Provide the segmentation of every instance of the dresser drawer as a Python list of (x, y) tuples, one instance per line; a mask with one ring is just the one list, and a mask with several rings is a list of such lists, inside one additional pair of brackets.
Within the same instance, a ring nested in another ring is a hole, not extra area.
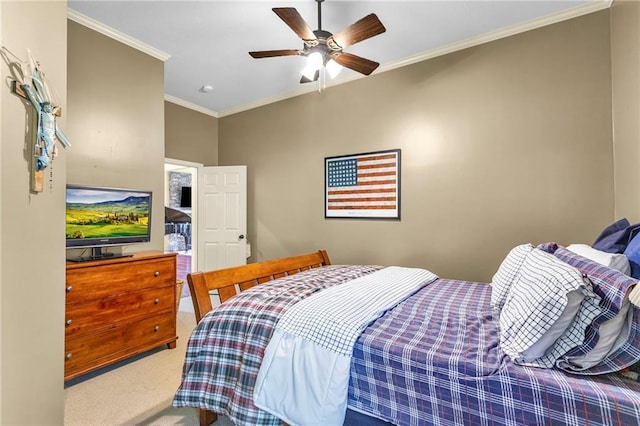
[(176, 267), (175, 257), (126, 262), (115, 264), (109, 264), (84, 268), (83, 267), (67, 269), (66, 284), (66, 303), (73, 303), (90, 299), (98, 299), (124, 292), (135, 291), (145, 288), (167, 285), (175, 285)]
[(83, 262), (67, 262), (66, 270), (65, 341), (65, 360), (64, 377), (66, 381), (165, 344), (172, 350), (176, 345), (176, 254), (150, 251), (137, 253), (129, 257)]
[(121, 294), (114, 297), (96, 299), (75, 303), (66, 304), (65, 323), (65, 338), (72, 338), (87, 333), (98, 333), (104, 328), (113, 328), (115, 322), (128, 321), (137, 317), (148, 317), (170, 309), (174, 309), (176, 296), (175, 285), (162, 287)]
[(174, 340), (176, 335), (175, 317), (173, 309), (163, 313), (132, 322), (126, 323), (119, 323), (110, 328), (94, 334), (86, 335), (80, 338), (66, 340), (65, 349), (65, 377), (71, 377), (83, 372), (104, 366), (132, 355)]

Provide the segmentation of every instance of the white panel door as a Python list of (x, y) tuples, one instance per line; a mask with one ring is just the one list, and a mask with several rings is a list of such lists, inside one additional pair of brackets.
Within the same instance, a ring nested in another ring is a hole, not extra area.
[(204, 167), (199, 170), (198, 179), (197, 251), (197, 271), (206, 271), (244, 264), (246, 263), (246, 211), (247, 207), (246, 184), (247, 180), (246, 171), (246, 166), (222, 166), (218, 167)]

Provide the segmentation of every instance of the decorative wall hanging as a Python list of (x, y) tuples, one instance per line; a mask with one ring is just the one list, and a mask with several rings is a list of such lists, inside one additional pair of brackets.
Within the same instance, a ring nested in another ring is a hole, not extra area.
[(47, 167), (51, 167), (51, 163), (57, 152), (56, 139), (65, 147), (71, 146), (70, 142), (56, 123), (56, 117), (61, 116), (61, 108), (56, 104), (44, 73), (40, 68), (40, 64), (36, 61), (28, 49), (28, 61), (23, 61), (3, 46), (3, 55), (6, 59), (8, 53), (17, 61), (10, 61), (14, 68), (19, 70), (19, 76), (15, 75), (16, 79), (11, 81), (12, 92), (28, 101), (32, 106), (37, 114), (33, 134), (31, 169), (31, 192), (43, 192), (44, 182), (44, 171)]
[(400, 177), (401, 149), (391, 150), (325, 158), (325, 218), (357, 218), (400, 219)]

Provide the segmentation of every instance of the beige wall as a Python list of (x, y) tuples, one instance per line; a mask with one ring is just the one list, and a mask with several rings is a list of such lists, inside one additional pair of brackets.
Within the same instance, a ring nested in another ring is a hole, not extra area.
[[(0, 165), (2, 164), (2, 153), (3, 149), (1, 143), (1, 141), (4, 137), (4, 133), (2, 133), (2, 123), (4, 119), (2, 112), (2, 104), (4, 103), (4, 99), (7, 95), (6, 90), (3, 90), (0, 95), (0, 136), (3, 136), (0, 140)], [(2, 244), (0, 243), (0, 320), (2, 317), (2, 281), (1, 264), (3, 259), (2, 252)], [(2, 241), (2, 198), (0, 194), (0, 242)], [(0, 332), (0, 377), (2, 377), (2, 352), (3, 348), (1, 334)], [(0, 3), (0, 45), (1, 47), (3, 38), (2, 34), (2, 12), (3, 8)], [(0, 384), (0, 423), (2, 419), (2, 410), (3, 400), (2, 387)], [(5, 70), (3, 65), (0, 72), (0, 76), (4, 81), (4, 76)], [(0, 171), (0, 188), (2, 188), (2, 174)]]
[[(424, 266), (445, 277), (488, 280), (509, 247), (524, 241), (589, 242), (600, 228), (614, 219), (610, 56), (613, 63), (616, 177), (616, 215), (640, 218), (636, 164), (638, 155), (638, 121), (624, 112), (638, 106), (638, 73), (627, 49), (638, 51), (638, 6), (615, 1), (611, 16), (613, 43), (609, 47), (609, 11), (602, 12), (336, 87), (218, 120), (209, 118), (205, 126), (220, 125), (210, 144), (219, 143), (219, 163), (249, 165), (249, 237), (257, 260), (327, 247), (334, 263), (374, 263)], [(66, 2), (1, 2), (0, 7), (0, 41), (21, 56), (29, 47), (42, 64), (60, 97), (63, 113), (59, 123), (74, 144), (54, 161), (53, 185), (40, 194), (30, 194), (25, 129), (27, 107), (10, 93), (4, 78), (10, 70), (2, 63), (0, 178), (0, 376), (0, 424), (62, 424), (64, 399), (62, 372), (64, 301), (64, 182), (147, 188), (159, 194), (163, 191), (164, 126), (163, 63), (69, 21), (68, 72)], [(402, 148), (402, 221), (324, 220), (323, 215), (323, 157), (391, 148)], [(154, 199), (153, 249), (162, 249), (162, 196)], [(190, 146), (187, 161), (218, 163), (214, 148)], [(179, 138), (171, 137), (167, 151), (180, 147)], [(133, 79), (143, 70), (145, 79)]]
[(613, 123), (615, 171), (615, 211), (616, 217), (627, 217), (633, 223), (640, 221), (640, 159), (640, 2), (636, 0), (616, 0), (611, 9), (612, 74)]
[[(601, 228), (613, 219), (613, 170), (611, 124), (611, 73), (608, 11), (603, 11), (339, 86), (220, 119), (219, 164), (248, 164), (249, 236), (256, 261), (325, 247), (334, 263), (376, 263), (426, 267), (443, 277), (488, 281), (507, 252), (518, 243), (554, 240), (562, 243), (591, 242)], [(323, 157), (394, 148), (402, 148), (402, 221), (323, 219)]]
[(214, 166), (218, 164), (218, 119), (214, 117), (184, 107), (171, 102), (165, 101), (165, 154), (167, 158), (199, 163), (208, 166)]
[(75, 143), (68, 156), (68, 183), (140, 189), (153, 191), (152, 223), (152, 238), (149, 244), (126, 246), (122, 249), (131, 252), (150, 249), (163, 251), (164, 218), (164, 63), (159, 60), (98, 33), (70, 20), (68, 26), (68, 72), (69, 128), (68, 135)]
[[(0, 360), (0, 425), (61, 425), (64, 420), (63, 356), (64, 346), (64, 195), (67, 150), (60, 149), (60, 154), (46, 172), (45, 191), (37, 194), (30, 193), (30, 169), (29, 147), (33, 140), (28, 117), (33, 117), (33, 108), (11, 93), (7, 79), (11, 71), (3, 59), (2, 64), (1, 121), (2, 125), (0, 157), (0, 201), (1, 207), (0, 238), (0, 343), (1, 347)], [(62, 106), (62, 115), (57, 121), (63, 130), (68, 128), (66, 40), (67, 35), (66, 2), (57, 1), (29, 2), (1, 1), (0, 6), (0, 38), (3, 45), (21, 58), (26, 59), (28, 48), (40, 63), (58, 97), (56, 103)], [(50, 170), (53, 170), (53, 178), (49, 184)]]

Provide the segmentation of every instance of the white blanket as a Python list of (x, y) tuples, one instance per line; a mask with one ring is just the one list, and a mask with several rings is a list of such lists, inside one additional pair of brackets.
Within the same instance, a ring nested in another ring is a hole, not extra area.
[(312, 426), (342, 425), (346, 411), (351, 354), (356, 340), (366, 327), (385, 312), (424, 286), (436, 280), (437, 276), (427, 270), (411, 268), (389, 267), (368, 275), (320, 292), (298, 303), (286, 312), (280, 320), (266, 349), (254, 390), (254, 402), (256, 406), (276, 416), (291, 425)]

